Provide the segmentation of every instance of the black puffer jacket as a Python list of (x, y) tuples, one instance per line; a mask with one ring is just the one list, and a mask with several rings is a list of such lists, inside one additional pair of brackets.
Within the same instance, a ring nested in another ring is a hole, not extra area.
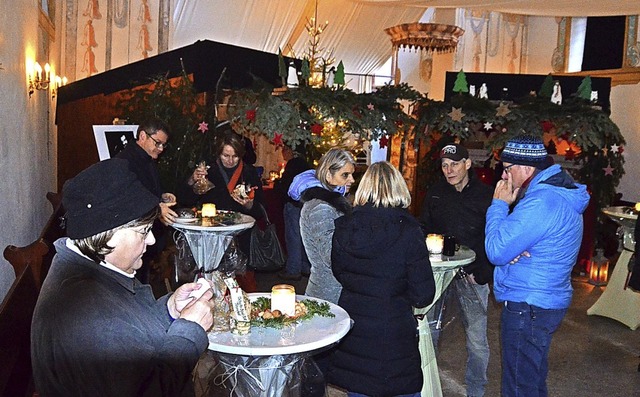
[(339, 344), (328, 373), (328, 381), (350, 391), (377, 397), (392, 396), (420, 392), (423, 383), (418, 346), (417, 323), (412, 313), (412, 306), (423, 307), (431, 303), (435, 292), (435, 284), (423, 235), (418, 223), (404, 208), (378, 208), (368, 205), (355, 207), (351, 216), (342, 216), (335, 221), (332, 251), (332, 266), (334, 275), (343, 287), (339, 302), (355, 322), (353, 328)]
[(484, 245), (486, 212), (492, 201), (493, 189), (479, 180), (471, 169), (469, 173), (469, 183), (459, 192), (451, 185), (443, 179), (434, 184), (428, 192), (424, 202), (420, 217), (425, 234), (429, 233), (446, 234), (454, 235), (458, 244), (469, 246), (476, 254), (476, 261), (464, 267), (466, 272), (474, 275), (477, 284), (485, 284), (493, 281), (493, 267), (487, 259)]

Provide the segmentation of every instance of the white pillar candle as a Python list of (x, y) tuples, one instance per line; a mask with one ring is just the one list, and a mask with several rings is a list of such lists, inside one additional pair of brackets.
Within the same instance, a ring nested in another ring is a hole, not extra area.
[(430, 254), (434, 255), (438, 255), (442, 253), (444, 241), (443, 235), (437, 234), (428, 234), (426, 240), (427, 247)]
[(294, 286), (286, 284), (279, 284), (272, 287), (271, 296), (271, 311), (278, 310), (282, 313), (288, 316), (295, 316), (295, 307), (296, 299), (295, 290)]

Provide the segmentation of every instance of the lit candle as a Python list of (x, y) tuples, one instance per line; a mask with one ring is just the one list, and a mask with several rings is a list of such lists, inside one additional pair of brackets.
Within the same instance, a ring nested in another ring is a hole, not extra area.
[(426, 240), (428, 250), (431, 255), (440, 255), (442, 252), (444, 241), (443, 235), (437, 234), (428, 234)]
[(296, 301), (295, 290), (294, 286), (286, 284), (279, 284), (272, 287), (271, 296), (271, 311), (278, 310), (282, 313), (288, 316), (295, 316), (295, 305)]

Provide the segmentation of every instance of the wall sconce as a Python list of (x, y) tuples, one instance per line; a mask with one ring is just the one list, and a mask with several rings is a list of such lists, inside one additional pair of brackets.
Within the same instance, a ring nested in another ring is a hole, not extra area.
[(35, 62), (29, 72), (28, 83), (28, 93), (29, 97), (37, 90), (46, 90), (49, 88), (50, 78), (50, 66), (47, 62), (44, 67), (44, 74), (43, 69), (38, 62)]
[(68, 81), (66, 77), (55, 76), (54, 80), (53, 78), (54, 83), (51, 89), (52, 97), (52, 101), (56, 97), (58, 89), (62, 86), (66, 85)]
[(603, 286), (607, 284), (609, 263), (608, 259), (603, 255), (603, 249), (596, 249), (597, 254), (591, 260), (591, 265), (589, 273), (589, 283), (598, 286)]

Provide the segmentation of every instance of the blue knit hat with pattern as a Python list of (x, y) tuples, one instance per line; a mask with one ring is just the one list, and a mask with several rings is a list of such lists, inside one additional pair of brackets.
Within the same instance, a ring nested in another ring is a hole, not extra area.
[(501, 161), (513, 164), (530, 166), (542, 169), (546, 168), (548, 164), (547, 159), (547, 152), (543, 142), (540, 138), (529, 136), (520, 136), (511, 139), (506, 144), (501, 154), (500, 159)]

